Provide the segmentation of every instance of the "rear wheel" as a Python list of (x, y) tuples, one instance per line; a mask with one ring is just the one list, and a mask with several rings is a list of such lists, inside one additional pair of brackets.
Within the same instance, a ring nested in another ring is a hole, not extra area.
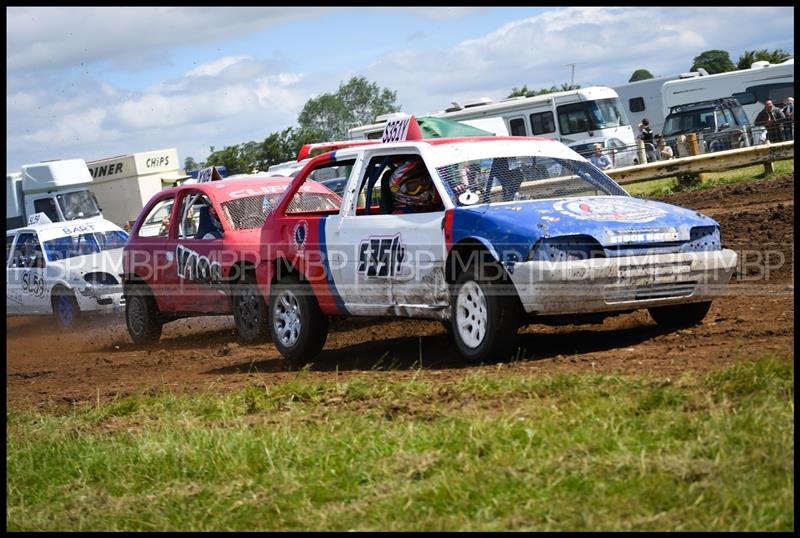
[(126, 294), (126, 322), (129, 334), (135, 344), (155, 342), (160, 339), (163, 327), (163, 322), (160, 318), (157, 303), (147, 287), (142, 285), (135, 285), (130, 287)]
[(268, 312), (267, 306), (255, 280), (254, 275), (249, 274), (239, 284), (235, 284), (232, 291), (233, 313), (239, 339), (246, 344), (264, 342), (269, 335)]
[(471, 361), (482, 361), (490, 358), (505, 359), (514, 350), (521, 318), (520, 306), (513, 285), (505, 279), (499, 279), (502, 269), (495, 265), (491, 266), (498, 278), (486, 278), (481, 269), (474, 265), (460, 275), (455, 284), (451, 301), (451, 332), (462, 356)]
[(705, 302), (689, 303), (648, 308), (649, 315), (661, 326), (675, 328), (689, 327), (701, 323), (711, 307), (711, 301)]
[(73, 292), (63, 288), (57, 288), (53, 291), (52, 302), (54, 317), (59, 328), (63, 330), (74, 328), (80, 319), (81, 313), (79, 306)]
[(300, 282), (296, 276), (289, 276), (273, 284), (270, 296), (269, 315), (273, 344), (286, 359), (311, 361), (321, 352), (327, 337), (329, 324), (327, 316), (323, 315), (311, 288), (308, 284)]

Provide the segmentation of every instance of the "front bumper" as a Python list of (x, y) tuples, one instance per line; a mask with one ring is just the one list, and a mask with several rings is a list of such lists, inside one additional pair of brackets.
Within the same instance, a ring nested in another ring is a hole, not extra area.
[(85, 287), (79, 291), (76, 296), (81, 311), (107, 311), (120, 312), (125, 303), (125, 299), (123, 295), (123, 288), (122, 284), (114, 285), (93, 284)]
[(515, 264), (509, 272), (526, 314), (570, 314), (617, 311), (662, 305), (703, 301), (720, 295), (726, 287), (736, 266), (737, 254), (729, 249), (713, 251), (620, 257), (558, 262), (529, 261)]

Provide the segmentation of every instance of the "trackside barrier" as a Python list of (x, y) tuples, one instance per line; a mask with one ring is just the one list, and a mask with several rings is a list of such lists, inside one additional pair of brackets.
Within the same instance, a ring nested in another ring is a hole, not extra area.
[(790, 141), (716, 152), (687, 157), (677, 158), (639, 165), (609, 169), (604, 171), (619, 184), (629, 184), (674, 176), (682, 174), (691, 174), (709, 172), (716, 172), (760, 164), (764, 164), (767, 171), (771, 171), (773, 161), (794, 159), (794, 140)]

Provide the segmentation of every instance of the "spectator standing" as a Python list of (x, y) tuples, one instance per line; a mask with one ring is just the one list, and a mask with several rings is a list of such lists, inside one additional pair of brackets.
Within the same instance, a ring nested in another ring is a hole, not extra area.
[(754, 125), (759, 126), (764, 126), (766, 129), (767, 139), (771, 142), (778, 142), (783, 141), (782, 123), (785, 119), (783, 112), (774, 106), (772, 100), (765, 101), (765, 108), (755, 117)]
[(610, 159), (607, 155), (603, 154), (603, 147), (599, 142), (594, 145), (594, 151), (588, 160), (597, 167), (602, 170), (608, 169), (612, 167), (612, 163)]
[(784, 106), (781, 110), (785, 117), (784, 124), (785, 128), (784, 130), (785, 140), (793, 140), (794, 106), (794, 101), (792, 97), (788, 97), (784, 102)]
[(639, 137), (644, 143), (646, 154), (647, 162), (652, 162), (658, 160), (654, 139), (654, 134), (649, 124), (649, 120), (644, 117), (639, 125), (640, 132)]

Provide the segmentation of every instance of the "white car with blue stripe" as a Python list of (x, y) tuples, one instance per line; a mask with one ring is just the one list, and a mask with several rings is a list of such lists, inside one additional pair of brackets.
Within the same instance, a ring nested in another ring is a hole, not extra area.
[(31, 217), (38, 222), (25, 227), (7, 231), (7, 315), (53, 315), (58, 325), (63, 328), (71, 328), (84, 312), (119, 312), (124, 302), (120, 275), (122, 271), (122, 250), (128, 238), (127, 232), (111, 222), (101, 218), (52, 223), (41, 213)]
[[(470, 360), (503, 359), (513, 352), (518, 328), (529, 323), (571, 323), (602, 320), (605, 316), (646, 308), (657, 323), (676, 328), (701, 322), (714, 299), (724, 292), (736, 265), (737, 253), (723, 247), (719, 223), (695, 211), (631, 196), (611, 178), (561, 142), (543, 138), (490, 136), (424, 139), (413, 117), (388, 121), (382, 141), (365, 141), (361, 146), (329, 145), (334, 150), (309, 159), (278, 201), (269, 204), (260, 232), (254, 273), (261, 293), (248, 295), (248, 309), (270, 313), (259, 320), (270, 325), (273, 343), (285, 357), (310, 361), (322, 350), (327, 336), (329, 316), (378, 316), (435, 319), (446, 324), (462, 355)], [(306, 182), (332, 168), (348, 179), (339, 206), (322, 209), (305, 201)], [(311, 153), (305, 148), (298, 160)]]

